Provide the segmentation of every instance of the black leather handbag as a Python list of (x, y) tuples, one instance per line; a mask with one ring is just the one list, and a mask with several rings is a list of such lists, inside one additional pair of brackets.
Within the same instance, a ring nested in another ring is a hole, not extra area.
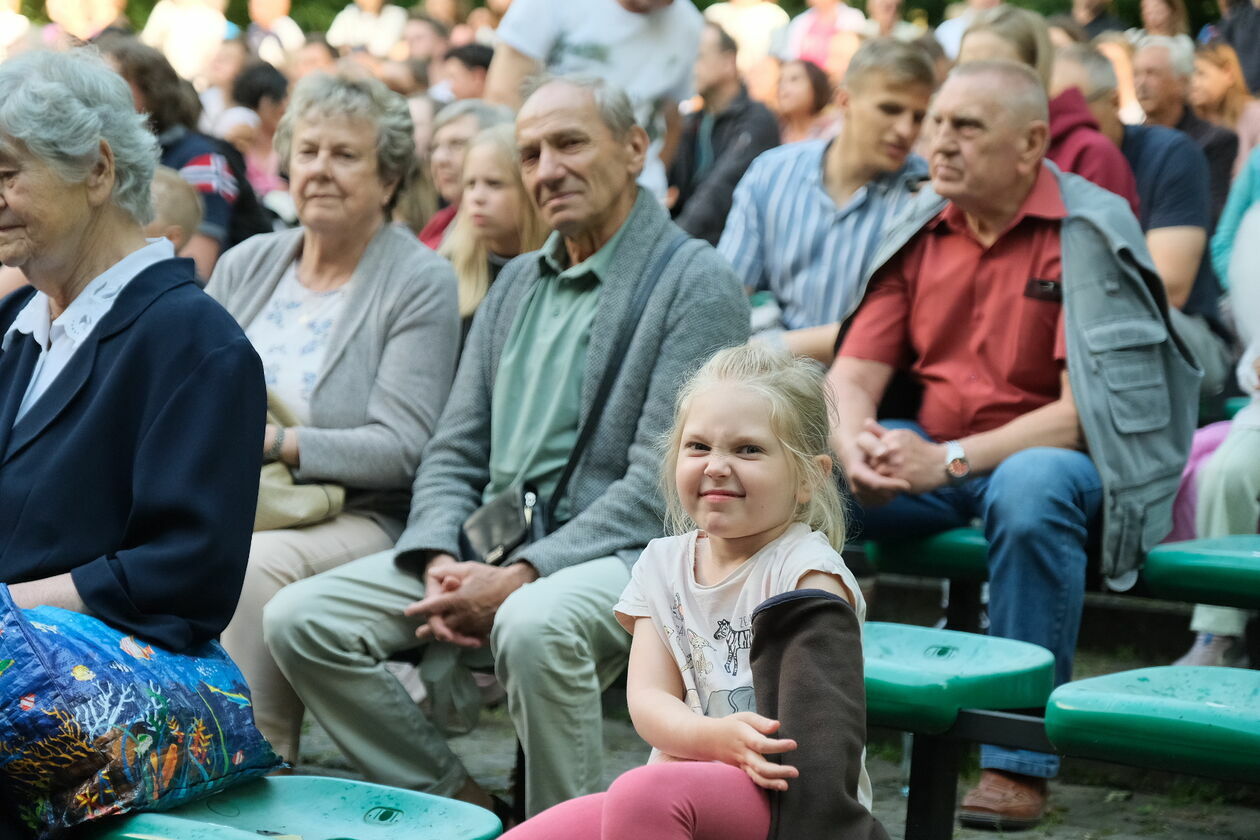
[(526, 482), (516, 482), (477, 509), (465, 522), (462, 529), (461, 547), (464, 560), (479, 560), (491, 564), (501, 564), (523, 546), (541, 539), (553, 530), (553, 519), (557, 502), (564, 494), (585, 448), (593, 434), (647, 302), (661, 274), (677, 250), (691, 238), (681, 232), (669, 244), (640, 283), (628, 318), (624, 320), (608, 367), (603, 374), (590, 412), (581, 426), (576, 441), (550, 500), (544, 500), (534, 486)]

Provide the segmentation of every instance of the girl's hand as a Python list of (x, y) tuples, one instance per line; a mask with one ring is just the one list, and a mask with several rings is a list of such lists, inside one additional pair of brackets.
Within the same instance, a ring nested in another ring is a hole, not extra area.
[(710, 753), (718, 760), (741, 768), (758, 785), (769, 790), (787, 790), (788, 780), (800, 774), (794, 766), (770, 762), (763, 755), (784, 753), (796, 749), (796, 741), (789, 739), (775, 739), (767, 737), (779, 730), (780, 722), (749, 712), (739, 712), (723, 718), (712, 719)]

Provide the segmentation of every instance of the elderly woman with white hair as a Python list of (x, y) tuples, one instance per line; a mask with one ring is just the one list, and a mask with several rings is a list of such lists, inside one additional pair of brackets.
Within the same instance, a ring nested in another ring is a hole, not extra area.
[(409, 511), (411, 483), (452, 385), (461, 339), (456, 277), (449, 263), (419, 243), (410, 232), (388, 221), (398, 195), (415, 173), (413, 126), (406, 101), (375, 79), (318, 74), (299, 82), (274, 139), (279, 159), (286, 162), (300, 228), (255, 237), (223, 255), (206, 289), (236, 317), (261, 355), (271, 402), (280, 401), (292, 416), (292, 425), (268, 424), (263, 445), (264, 458), (287, 465), (295, 481), (334, 484), (346, 490), (343, 511), (316, 523), (261, 524), (253, 539), (241, 603), (222, 640), (250, 683), (258, 726), (285, 759), (296, 761), (303, 705), (273, 661), (262, 636), (262, 609), (283, 586), (394, 546)]
[(196, 286), (192, 261), (177, 258), (168, 240), (146, 240), (142, 231), (153, 215), (150, 186), (158, 156), (157, 142), (132, 108), (129, 87), (92, 52), (27, 53), (0, 65), (0, 260), (21, 270), (31, 284), (0, 301), (0, 577), (19, 608), (49, 605), (86, 613), (170, 650), (182, 651), (218, 636), (236, 607), (248, 551), (265, 411), (260, 360), (236, 322)]

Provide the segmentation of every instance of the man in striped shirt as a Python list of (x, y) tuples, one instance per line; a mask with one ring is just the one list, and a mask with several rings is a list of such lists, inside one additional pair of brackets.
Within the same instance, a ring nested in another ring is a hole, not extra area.
[(785, 345), (796, 355), (813, 357), (827, 364), (832, 360), (840, 323), (857, 308), (863, 276), (880, 240), (884, 225), (926, 176), (926, 163), (911, 154), (935, 85), (933, 62), (920, 47), (885, 38), (866, 42), (853, 57), (836, 101), (845, 115), (843, 129), (835, 139), (792, 143), (759, 155), (740, 182), (718, 247), (750, 292), (770, 291), (781, 310), (780, 328), (762, 336)]

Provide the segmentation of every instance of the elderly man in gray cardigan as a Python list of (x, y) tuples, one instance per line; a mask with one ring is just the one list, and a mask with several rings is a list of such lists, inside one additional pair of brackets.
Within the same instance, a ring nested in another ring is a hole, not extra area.
[[(715, 350), (747, 341), (750, 316), (738, 279), (709, 245), (690, 239), (668, 259), (641, 317), (592, 437), (559, 504), (559, 527), (497, 566), (459, 561), (461, 525), (483, 502), (518, 480), (528, 480), (548, 497), (562, 471), (641, 281), (679, 231), (656, 201), (635, 186), (649, 144), (623, 93), (596, 79), (545, 80), (527, 99), (516, 122), (525, 185), (554, 233), (540, 251), (520, 256), (505, 267), (476, 316), (451, 395), (415, 481), (409, 522), (394, 551), (374, 555), (288, 587), (265, 610), (265, 636), (278, 665), (343, 751), (374, 781), (491, 804), (444, 741), (443, 733), (478, 699), (467, 667), (492, 664), (507, 693), (508, 709), (526, 753), (526, 810), (530, 814), (600, 787), (602, 756), (600, 692), (624, 669), (631, 639), (612, 618), (614, 605), (643, 546), (662, 533), (658, 443), (669, 424), (677, 388)], [(421, 673), (431, 691), (426, 715), (383, 666), (390, 656), (425, 644)]]

